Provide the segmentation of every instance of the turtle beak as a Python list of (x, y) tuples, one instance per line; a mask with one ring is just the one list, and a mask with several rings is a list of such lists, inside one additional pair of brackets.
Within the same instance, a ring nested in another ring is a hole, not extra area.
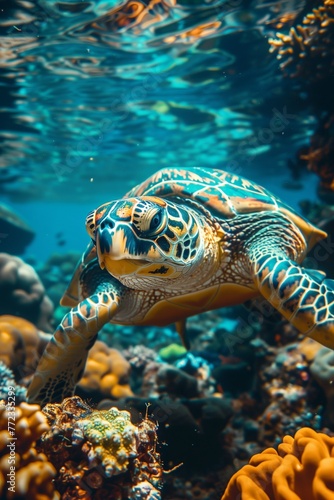
[(96, 242), (97, 254), (100, 267), (107, 270), (111, 274), (115, 276), (127, 275), (138, 271), (143, 264), (143, 263), (147, 264), (147, 262), (141, 259), (135, 260), (129, 259), (129, 255), (127, 247), (127, 239), (122, 229), (118, 229), (115, 233), (113, 229), (113, 225), (102, 224), (98, 229), (96, 233)]
[(114, 245), (113, 238), (113, 233), (112, 228), (110, 224), (105, 224), (102, 226), (100, 226), (96, 232), (96, 243), (97, 255), (100, 267), (103, 269), (105, 268), (105, 256), (111, 254)]

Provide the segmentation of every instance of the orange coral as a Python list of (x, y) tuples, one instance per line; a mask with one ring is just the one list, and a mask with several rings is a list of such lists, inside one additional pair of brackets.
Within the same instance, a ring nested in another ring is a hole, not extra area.
[[(35, 443), (45, 431), (49, 430), (47, 419), (41, 411), (39, 405), (30, 405), (26, 403), (22, 403), (17, 407), (0, 406), (0, 496), (10, 499), (19, 498), (28, 498), (32, 500), (54, 500), (59, 499), (59, 495), (55, 490), (52, 481), (56, 474), (56, 470), (43, 453), (38, 453), (35, 447)], [(8, 421), (15, 422), (15, 437), (10, 434), (12, 427), (8, 428)]]
[(0, 337), (1, 349), (0, 358), (5, 364), (22, 378), (27, 375), (31, 375), (35, 370), (41, 353), (45, 346), (47, 340), (39, 330), (29, 321), (19, 317), (8, 315), (0, 316)]
[(129, 379), (130, 365), (120, 352), (115, 349), (110, 348), (101, 341), (97, 341), (91, 350), (89, 354), (84, 374), (79, 384), (81, 388), (88, 392), (99, 390), (104, 396), (111, 396), (116, 399), (134, 395), (129, 385)]
[(278, 451), (270, 448), (252, 457), (249, 464), (240, 469), (231, 479), (221, 500), (234, 500), (238, 498), (245, 500), (329, 500), (334, 498), (334, 438), (322, 433), (317, 433), (313, 429), (305, 427), (297, 431), (294, 438), (290, 436), (285, 436), (282, 443), (278, 446)]
[(23, 341), (21, 334), (18, 329), (11, 325), (2, 321), (0, 316), (0, 343), (1, 345), (0, 360), (8, 367), (16, 370), (18, 366), (23, 366), (25, 357), (25, 351)]

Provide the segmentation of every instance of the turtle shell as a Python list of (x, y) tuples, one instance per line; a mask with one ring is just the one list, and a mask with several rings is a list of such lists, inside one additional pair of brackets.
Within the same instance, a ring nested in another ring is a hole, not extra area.
[[(279, 211), (291, 220), (300, 230), (304, 236), (308, 251), (312, 248), (316, 242), (326, 237), (326, 233), (317, 228), (293, 210), (264, 188), (240, 176), (217, 169), (191, 168), (186, 170), (185, 169), (162, 169), (128, 192), (124, 197), (154, 196), (164, 198), (171, 198), (175, 202), (187, 205), (187, 200), (192, 200), (205, 207), (214, 216), (221, 219), (232, 219), (241, 214), (249, 214), (262, 211)], [(96, 259), (95, 247), (91, 243), (86, 250), (74, 273), (72, 280), (61, 301), (61, 305), (74, 306), (79, 302), (80, 290), (80, 276), (89, 263)]]
[(307, 250), (311, 249), (316, 243), (327, 236), (325, 232), (316, 227), (267, 190), (255, 183), (235, 174), (216, 169), (196, 168), (180, 169), (162, 169), (154, 174), (144, 182), (135, 187), (127, 193), (125, 197), (148, 196), (156, 196), (164, 198), (173, 198), (178, 197), (186, 204), (188, 199), (192, 199), (206, 208), (216, 217), (230, 219), (242, 214), (249, 214), (262, 211), (279, 211), (289, 218), (301, 231), (306, 241)]

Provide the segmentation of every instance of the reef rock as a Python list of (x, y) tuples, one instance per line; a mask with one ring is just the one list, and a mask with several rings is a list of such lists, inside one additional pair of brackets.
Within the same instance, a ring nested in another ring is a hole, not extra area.
[(50, 332), (53, 330), (51, 323), (53, 310), (53, 304), (45, 293), (45, 289), (39, 277), (33, 267), (29, 265), (19, 258), (5, 253), (0, 253), (0, 294), (1, 298), (0, 305), (0, 314), (9, 314), (27, 319), (43, 331)]
[(7, 252), (12, 254), (19, 255), (23, 253), (27, 245), (29, 245), (35, 236), (34, 232), (21, 218), (10, 209), (4, 205), (0, 203), (0, 248), (2, 252)]
[(114, 407), (107, 410), (93, 410), (77, 396), (63, 400), (63, 404), (47, 404), (43, 410), (51, 427), (49, 431), (43, 435), (41, 442), (41, 450), (47, 455), (58, 471), (58, 475), (54, 482), (63, 500), (76, 499), (88, 499), (123, 500), (127, 499), (160, 500), (161, 496), (159, 492), (163, 470), (160, 461), (160, 457), (156, 450), (156, 424), (146, 418), (137, 425), (132, 424), (129, 411), (121, 411)]

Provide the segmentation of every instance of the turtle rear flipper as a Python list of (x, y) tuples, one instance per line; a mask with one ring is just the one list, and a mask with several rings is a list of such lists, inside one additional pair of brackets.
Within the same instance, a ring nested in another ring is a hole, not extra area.
[(99, 330), (113, 318), (119, 307), (123, 286), (112, 278), (112, 282), (101, 284), (94, 293), (69, 311), (64, 317), (47, 346), (41, 358), (27, 393), (28, 402), (38, 403), (42, 406), (51, 402), (60, 402), (66, 397), (72, 396), (77, 383), (83, 375), (88, 353), (94, 344)]
[(334, 350), (334, 281), (326, 278), (325, 273), (317, 272), (300, 267), (286, 256), (282, 251), (268, 253), (264, 250), (255, 252), (250, 256), (253, 263), (254, 280), (261, 294), (287, 319), (301, 332)]

